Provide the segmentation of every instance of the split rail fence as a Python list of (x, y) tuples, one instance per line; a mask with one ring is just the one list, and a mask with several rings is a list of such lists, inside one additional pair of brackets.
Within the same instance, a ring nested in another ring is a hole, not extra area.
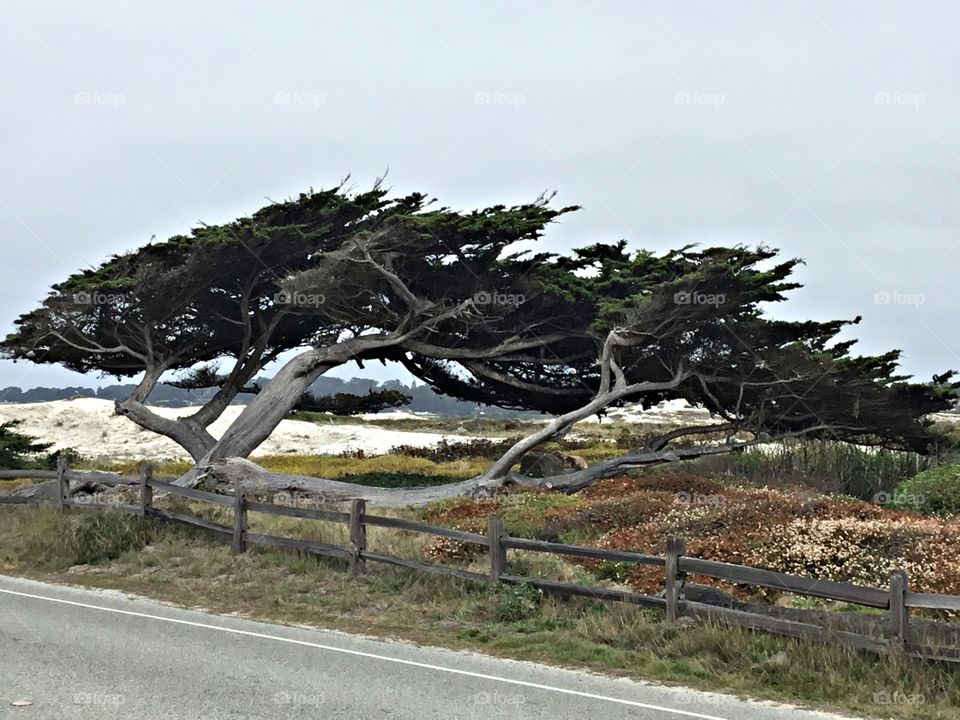
[[(253, 543), (346, 560), (354, 573), (363, 572), (368, 561), (482, 582), (532, 585), (547, 593), (629, 603), (662, 610), (669, 622), (685, 616), (787, 636), (882, 653), (960, 662), (960, 642), (946, 645), (924, 641), (911, 618), (911, 609), (921, 609), (960, 612), (960, 596), (911, 592), (905, 570), (892, 571), (888, 589), (873, 588), (686, 556), (683, 538), (669, 537), (664, 556), (508, 536), (501, 517), (490, 517), (486, 535), (398, 518), (368, 514), (364, 500), (353, 500), (347, 512), (253, 501), (242, 486), (232, 496), (174, 485), (171, 478), (154, 478), (150, 464), (141, 466), (138, 478), (94, 471), (74, 471), (62, 463), (57, 471), (0, 471), (0, 478), (58, 479), (55, 504), (63, 509), (103, 507), (190, 525), (230, 537), (233, 551), (241, 554)], [(740, 585), (755, 586), (866, 607), (886, 613), (885, 633), (862, 633), (763, 613), (684, 599), (683, 588), (688, 575), (709, 577)], [(663, 567), (665, 591), (660, 595), (647, 595), (625, 590), (555, 581), (536, 577), (512, 575), (507, 572), (507, 550), (517, 550)], [(368, 527), (380, 527), (444, 537), (489, 548), (489, 571), (485, 573), (409, 559), (369, 550), (366, 537)], [(248, 528), (248, 512), (344, 524), (349, 528), (349, 544), (344, 545), (255, 533)], [(232, 508), (234, 521), (232, 527), (188, 514), (155, 508), (152, 501), (156, 492)], [(70, 482), (116, 486), (139, 486), (139, 503), (99, 505), (75, 500)], [(0, 504), (44, 504), (42, 497), (0, 496)], [(953, 637), (960, 637), (952, 624), (935, 624), (954, 631)]]

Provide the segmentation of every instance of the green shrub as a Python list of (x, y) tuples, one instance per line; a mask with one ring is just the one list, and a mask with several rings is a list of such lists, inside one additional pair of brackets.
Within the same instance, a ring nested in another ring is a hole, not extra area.
[(436, 463), (448, 462), (468, 458), (497, 459), (514, 443), (516, 439), (498, 440), (479, 438), (463, 441), (449, 441), (444, 438), (435, 447), (425, 447), (405, 445), (400, 445), (392, 448), (389, 454), (398, 454), (427, 459)]
[(27, 467), (31, 464), (33, 457), (49, 448), (51, 444), (36, 442), (34, 438), (15, 431), (20, 421), (10, 421), (0, 424), (0, 468), (7, 469), (22, 469)]
[(924, 513), (946, 515), (960, 512), (960, 464), (945, 464), (928, 469), (898, 484), (892, 498), (892, 504), (896, 507), (917, 510)]
[(387, 488), (400, 488), (433, 486), (456, 482), (461, 478), (444, 475), (430, 475), (419, 473), (378, 471), (373, 472), (345, 474), (338, 478), (339, 481), (365, 486)]
[(499, 592), (495, 606), (496, 620), (504, 622), (518, 622), (527, 619), (538, 611), (543, 595), (542, 591), (530, 584), (525, 583), (521, 584), (506, 586)]

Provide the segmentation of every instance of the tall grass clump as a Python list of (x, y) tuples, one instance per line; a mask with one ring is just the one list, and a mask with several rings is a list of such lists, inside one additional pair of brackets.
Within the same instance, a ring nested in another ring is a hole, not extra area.
[(862, 500), (872, 500), (877, 493), (891, 491), (902, 481), (933, 466), (935, 459), (915, 453), (866, 447), (825, 440), (788, 440), (711, 459), (711, 469), (754, 482), (769, 484), (798, 484), (809, 485), (821, 490), (852, 496)]
[(75, 565), (95, 564), (114, 560), (127, 552), (141, 550), (152, 542), (157, 532), (157, 523), (134, 515), (116, 512), (92, 513), (72, 512), (67, 514), (48, 508), (36, 508), (34, 522), (24, 524), (17, 542), (19, 546), (17, 554), (28, 563), (54, 570), (65, 569)]

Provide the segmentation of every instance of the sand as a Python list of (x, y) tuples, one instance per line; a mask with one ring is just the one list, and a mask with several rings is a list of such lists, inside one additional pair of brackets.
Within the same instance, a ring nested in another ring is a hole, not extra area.
[[(43, 442), (53, 443), (52, 449), (73, 448), (85, 457), (92, 459), (189, 459), (188, 455), (171, 440), (142, 429), (127, 418), (115, 415), (113, 401), (82, 398), (41, 403), (0, 403), (0, 422), (20, 420), (18, 430)], [(283, 420), (266, 441), (255, 451), (254, 455), (313, 454), (335, 455), (360, 449), (369, 454), (383, 453), (400, 444), (427, 447), (435, 445), (443, 438), (453, 439), (466, 437), (436, 433), (396, 431), (364, 424), (361, 417), (356, 424), (336, 424), (326, 425), (294, 420)], [(210, 428), (211, 434), (218, 438), (243, 410), (243, 406), (230, 406)], [(151, 408), (164, 417), (177, 417), (191, 414), (196, 408), (158, 408)]]
[[(171, 440), (140, 428), (125, 417), (115, 415), (113, 402), (107, 400), (84, 398), (40, 403), (0, 403), (0, 422), (20, 420), (19, 430), (43, 442), (52, 443), (52, 449), (73, 448), (85, 457), (95, 460), (119, 459), (188, 460), (188, 455)], [(410, 419), (421, 417), (405, 411), (394, 411), (375, 415), (358, 416), (355, 423), (326, 425), (296, 420), (283, 420), (266, 441), (255, 451), (254, 456), (271, 455), (316, 454), (338, 455), (344, 452), (361, 449), (368, 454), (383, 454), (399, 444), (430, 448), (442, 440), (470, 439), (470, 435), (394, 430), (364, 423), (369, 419)], [(643, 412), (637, 406), (613, 409), (606, 419), (654, 424), (697, 424), (710, 422), (709, 414), (682, 401), (671, 401)], [(243, 406), (230, 406), (209, 431), (218, 438), (243, 410)], [(191, 414), (197, 408), (152, 408), (165, 417), (176, 417)], [(938, 414), (935, 419), (957, 422), (959, 416)]]

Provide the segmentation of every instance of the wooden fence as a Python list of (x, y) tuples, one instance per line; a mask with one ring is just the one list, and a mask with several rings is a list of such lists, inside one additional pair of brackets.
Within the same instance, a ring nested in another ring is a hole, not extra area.
[[(532, 585), (548, 593), (630, 603), (663, 610), (668, 621), (687, 616), (797, 638), (842, 645), (862, 650), (947, 661), (960, 661), (960, 642), (943, 645), (920, 636), (916, 620), (911, 620), (911, 608), (960, 612), (960, 596), (910, 592), (907, 574), (899, 569), (891, 573), (889, 589), (872, 588), (686, 556), (683, 538), (669, 537), (664, 556), (508, 536), (501, 517), (490, 517), (486, 535), (404, 519), (368, 514), (365, 500), (353, 500), (347, 512), (251, 501), (242, 486), (231, 496), (173, 485), (170, 478), (153, 478), (151, 465), (142, 465), (138, 477), (93, 471), (75, 471), (62, 464), (57, 471), (1, 471), (0, 478), (56, 478), (58, 483), (55, 504), (62, 509), (102, 507), (187, 524), (230, 537), (233, 551), (241, 554), (253, 543), (346, 560), (354, 573), (363, 572), (368, 561), (483, 582)], [(684, 599), (684, 585), (689, 575), (709, 577), (741, 585), (756, 586), (862, 606), (885, 612), (885, 633), (856, 632), (752, 610), (737, 609)], [(663, 567), (665, 591), (660, 595), (647, 595), (625, 590), (554, 581), (536, 577), (512, 575), (507, 572), (507, 550), (517, 550)], [(484, 573), (369, 551), (366, 540), (367, 527), (388, 528), (443, 537), (488, 548), (490, 569)], [(350, 544), (342, 545), (249, 532), (248, 512), (347, 524)], [(155, 508), (153, 502), (155, 491), (234, 509), (232, 527), (188, 514)], [(116, 486), (126, 485), (139, 487), (139, 503), (102, 505), (76, 501), (73, 496), (70, 482)], [(0, 504), (41, 504), (47, 501), (41, 497), (0, 496)], [(933, 624), (959, 639), (960, 633), (952, 624), (923, 622), (927, 630)]]

